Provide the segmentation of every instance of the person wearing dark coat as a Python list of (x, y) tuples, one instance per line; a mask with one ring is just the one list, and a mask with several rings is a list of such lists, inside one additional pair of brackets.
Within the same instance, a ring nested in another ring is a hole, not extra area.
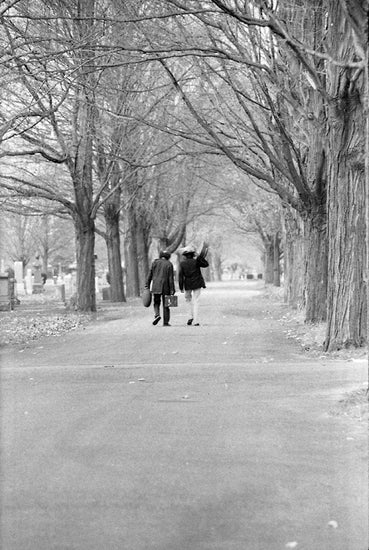
[(146, 281), (146, 288), (150, 288), (150, 284), (152, 283), (152, 287), (151, 289), (153, 296), (154, 318), (153, 325), (157, 325), (161, 319), (160, 312), (160, 307), (161, 301), (163, 308), (163, 326), (170, 326), (169, 322), (170, 318), (170, 308), (165, 306), (165, 295), (175, 295), (174, 272), (173, 265), (169, 260), (171, 254), (166, 251), (161, 251), (158, 258), (153, 262)]
[(206, 288), (205, 282), (201, 272), (201, 268), (208, 267), (208, 262), (202, 254), (196, 256), (196, 250), (191, 246), (187, 246), (182, 252), (184, 259), (180, 262), (179, 269), (179, 285), (181, 292), (184, 292), (188, 310), (188, 318), (187, 325), (200, 326), (199, 319), (199, 302), (202, 288)]

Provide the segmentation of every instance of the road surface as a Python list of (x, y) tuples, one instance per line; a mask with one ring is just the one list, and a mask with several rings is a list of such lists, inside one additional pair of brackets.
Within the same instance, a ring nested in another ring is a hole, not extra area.
[(300, 351), (294, 341), (286, 339), (283, 326), (269, 311), (274, 307), (261, 297), (261, 282), (232, 281), (211, 285), (202, 294), (200, 327), (187, 326), (183, 294), (179, 296), (179, 307), (172, 311), (171, 327), (152, 326), (153, 311), (137, 304), (113, 307), (85, 329), (35, 342), (30, 347), (3, 349), (1, 367), (1, 550), (277, 550), (287, 548), (302, 550), (367, 550), (367, 436), (365, 423), (350, 415), (336, 414), (343, 394), (362, 386), (368, 376), (365, 363), (312, 358)]

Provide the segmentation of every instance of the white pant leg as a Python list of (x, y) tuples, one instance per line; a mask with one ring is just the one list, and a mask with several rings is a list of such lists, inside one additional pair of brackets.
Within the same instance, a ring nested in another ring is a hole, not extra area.
[(187, 307), (188, 320), (189, 319), (193, 319), (193, 309), (192, 294), (192, 290), (185, 290), (185, 299)]
[(201, 292), (201, 288), (197, 288), (199, 289), (195, 289), (192, 291), (193, 313), (193, 324), (195, 324), (199, 322), (199, 304)]

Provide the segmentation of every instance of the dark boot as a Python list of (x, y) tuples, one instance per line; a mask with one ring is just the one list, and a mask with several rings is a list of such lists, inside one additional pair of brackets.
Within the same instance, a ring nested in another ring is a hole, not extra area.
[(170, 308), (168, 307), (163, 307), (163, 316), (164, 314), (163, 323), (165, 325), (169, 325), (170, 315)]

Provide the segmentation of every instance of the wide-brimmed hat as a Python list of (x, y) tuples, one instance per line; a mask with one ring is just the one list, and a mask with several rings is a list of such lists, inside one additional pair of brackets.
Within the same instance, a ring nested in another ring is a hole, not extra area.
[(194, 254), (196, 251), (195, 247), (193, 245), (189, 245), (185, 247), (181, 251), (183, 255), (190, 254)]

